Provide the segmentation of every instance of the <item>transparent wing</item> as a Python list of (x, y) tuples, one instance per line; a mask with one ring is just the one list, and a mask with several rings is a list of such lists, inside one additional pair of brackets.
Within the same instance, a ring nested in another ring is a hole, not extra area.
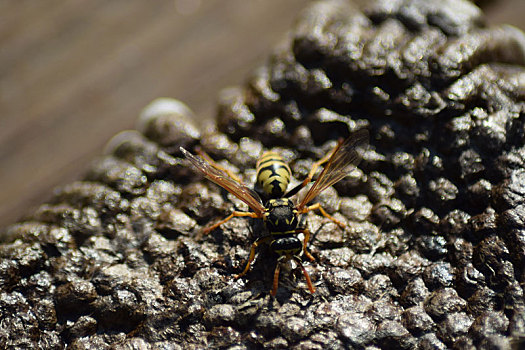
[(189, 162), (207, 178), (218, 185), (222, 187), (248, 205), (258, 216), (262, 216), (265, 210), (260, 198), (255, 192), (244, 185), (232, 179), (224, 172), (214, 167), (199, 157), (195, 156), (188, 151), (181, 147), (179, 148)]
[(330, 186), (336, 183), (342, 179), (355, 168), (362, 158), (362, 156), (367, 147), (369, 139), (369, 134), (367, 130), (363, 129), (356, 132), (350, 136), (337, 146), (318, 178), (301, 201), (297, 208), (299, 212), (321, 192)]

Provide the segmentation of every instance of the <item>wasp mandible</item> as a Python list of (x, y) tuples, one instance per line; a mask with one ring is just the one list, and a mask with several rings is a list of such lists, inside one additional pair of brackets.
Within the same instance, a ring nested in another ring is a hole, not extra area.
[[(274, 273), (271, 295), (276, 295), (281, 264), (293, 259), (300, 267), (306, 280), (309, 289), (312, 294), (316, 291), (310, 278), (299, 257), (301, 251), (311, 262), (315, 260), (306, 248), (311, 234), (306, 227), (300, 227), (299, 222), (300, 216), (314, 210), (319, 210), (321, 214), (343, 228), (345, 225), (327, 213), (319, 203), (309, 205), (312, 200), (320, 193), (342, 179), (358, 165), (368, 144), (369, 134), (365, 128), (355, 132), (347, 138), (336, 145), (333, 150), (313, 165), (305, 180), (289, 191), (285, 192), (291, 177), (290, 168), (276, 152), (265, 152), (261, 157), (256, 166), (257, 172), (255, 189), (259, 191), (264, 198), (264, 202), (255, 190), (250, 189), (235, 176), (217, 164), (203, 152), (199, 152), (200, 157), (195, 156), (181, 147), (180, 150), (196, 169), (213, 182), (222, 187), (248, 205), (252, 212), (234, 211), (226, 218), (204, 229), (205, 233), (213, 230), (234, 217), (249, 217), (263, 220), (269, 234), (259, 238), (251, 245), (250, 254), (246, 266), (242, 272), (234, 277), (238, 279), (248, 272), (255, 257), (256, 248), (262, 244), (268, 244), (271, 250), (279, 256)], [(297, 205), (290, 198), (311, 182), (316, 171), (324, 162), (326, 164), (317, 179)], [(303, 242), (296, 236), (302, 232), (304, 236)]]

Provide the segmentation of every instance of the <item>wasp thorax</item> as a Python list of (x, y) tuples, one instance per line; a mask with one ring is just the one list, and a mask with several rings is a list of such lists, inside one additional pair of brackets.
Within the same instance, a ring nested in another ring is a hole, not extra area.
[(295, 208), (291, 200), (285, 198), (281, 199), (269, 200), (267, 207), (267, 212), (265, 216), (267, 226), (270, 232), (286, 232), (295, 230), (297, 226), (297, 218)]

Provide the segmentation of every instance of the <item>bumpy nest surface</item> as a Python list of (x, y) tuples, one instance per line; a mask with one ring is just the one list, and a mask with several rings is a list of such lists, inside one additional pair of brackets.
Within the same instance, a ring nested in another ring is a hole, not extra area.
[[(525, 240), (525, 168), (524, 81), (525, 41), (522, 33), (508, 26), (484, 27), (481, 11), (466, 1), (377, 1), (362, 12), (343, 1), (318, 2), (310, 7), (267, 65), (257, 71), (244, 89), (230, 89), (221, 95), (217, 128), (201, 132), (191, 123), (191, 112), (179, 104), (163, 101), (149, 107), (140, 119), (138, 131), (118, 135), (108, 146), (109, 155), (99, 161), (83, 181), (66, 186), (26, 221), (12, 226), (4, 235), (0, 268), (0, 347), (101, 348), (109, 346), (143, 348), (293, 348), (310, 349), (379, 347), (384, 348), (505, 348), (521, 344), (525, 330), (524, 280)], [(241, 202), (196, 174), (183, 160), (178, 146), (191, 149), (198, 144), (221, 164), (253, 183), (255, 159), (267, 148), (277, 149), (289, 160), (296, 178), (301, 181), (313, 163), (334, 145), (335, 140), (363, 127), (371, 133), (370, 149), (357, 171), (317, 198), (326, 209), (349, 226), (345, 231), (315, 213), (308, 213), (307, 225), (314, 234), (309, 247), (317, 261), (306, 265), (318, 292), (310, 294), (300, 273), (293, 268), (283, 272), (276, 299), (269, 296), (276, 256), (263, 247), (250, 272), (243, 279), (233, 280), (246, 261), (251, 243), (265, 231), (259, 220), (235, 218), (207, 236), (200, 233), (203, 226), (228, 214), (234, 208), (246, 209)]]

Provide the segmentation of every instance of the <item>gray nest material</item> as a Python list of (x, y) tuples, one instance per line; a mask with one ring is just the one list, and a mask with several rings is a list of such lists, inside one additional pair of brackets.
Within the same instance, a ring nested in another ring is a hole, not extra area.
[[(84, 180), (65, 186), (25, 221), (11, 226), (2, 237), (0, 272), (0, 348), (146, 348), (157, 349), (248, 348), (336, 349), (347, 348), (516, 348), (523, 346), (525, 330), (524, 280), (525, 246), (525, 127), (524, 122), (525, 36), (510, 26), (486, 27), (479, 9), (467, 1), (400, 0), (375, 2), (362, 11), (341, 0), (312, 3), (266, 66), (258, 69), (244, 88), (229, 89), (221, 94), (217, 126), (202, 132), (193, 126), (191, 111), (175, 101), (157, 101), (143, 112), (137, 131), (122, 133), (108, 145), (108, 154), (94, 166)], [(314, 233), (309, 248), (317, 261), (305, 264), (318, 291), (311, 296), (298, 269), (283, 270), (276, 298), (269, 296), (276, 256), (262, 246), (249, 274), (235, 281), (248, 257), (250, 244), (266, 230), (259, 220), (236, 218), (206, 236), (201, 234), (202, 227), (229, 214), (233, 208), (247, 209), (240, 201), (198, 175), (184, 162), (179, 146), (191, 149), (198, 145), (216, 160), (252, 185), (256, 159), (265, 149), (277, 149), (288, 160), (295, 178), (301, 182), (314, 162), (334, 146), (336, 140), (364, 127), (371, 133), (370, 147), (357, 171), (317, 197), (330, 214), (348, 224), (345, 231), (314, 212), (307, 215), (307, 227)]]

